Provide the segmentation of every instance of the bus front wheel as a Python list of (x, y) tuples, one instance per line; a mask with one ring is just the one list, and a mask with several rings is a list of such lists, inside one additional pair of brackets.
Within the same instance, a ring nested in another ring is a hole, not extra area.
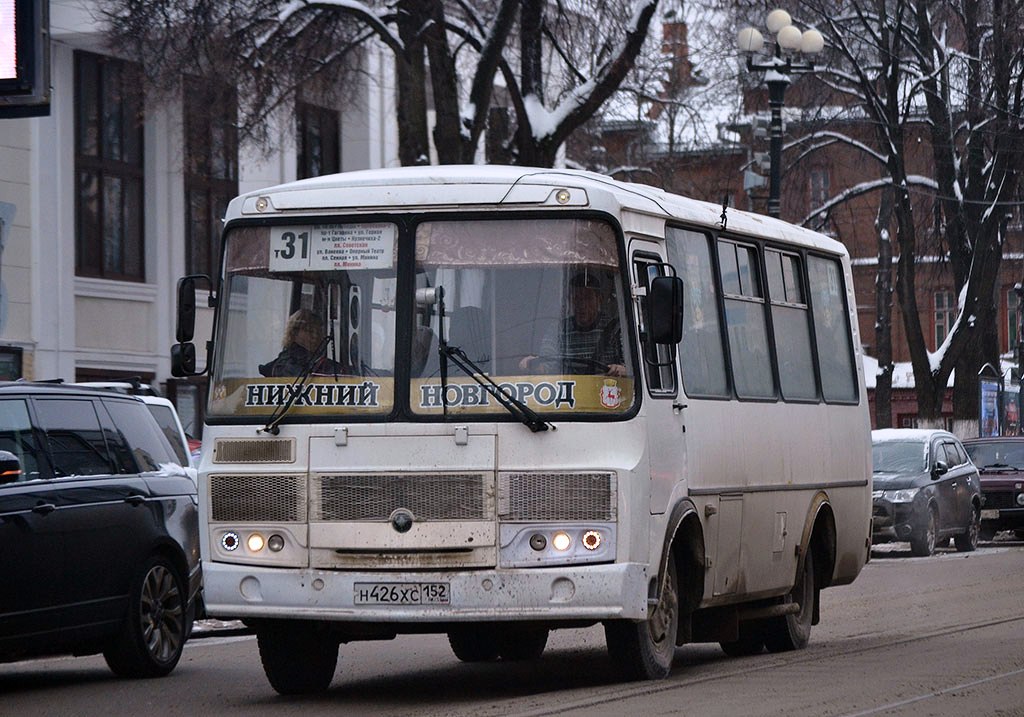
[(675, 650), (679, 621), (679, 592), (677, 572), (674, 559), (670, 556), (666, 575), (657, 606), (650, 612), (647, 620), (638, 622), (622, 620), (609, 621), (604, 624), (607, 646), (612, 661), (621, 675), (630, 680), (653, 680), (667, 677), (671, 669)]
[(266, 676), (273, 689), (282, 695), (297, 695), (323, 692), (330, 686), (338, 661), (338, 642), (314, 624), (297, 621), (281, 620), (259, 626), (256, 631), (259, 653)]

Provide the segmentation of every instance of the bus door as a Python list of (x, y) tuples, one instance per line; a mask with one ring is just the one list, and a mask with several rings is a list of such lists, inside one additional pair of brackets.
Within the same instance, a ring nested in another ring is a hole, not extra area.
[(685, 429), (685, 405), (680, 399), (678, 385), (677, 351), (674, 346), (657, 345), (647, 340), (645, 325), (647, 320), (646, 303), (647, 292), (652, 279), (673, 272), (661, 255), (657, 244), (640, 240), (631, 240), (630, 251), (636, 313), (640, 337), (640, 356), (645, 383), (648, 448), (650, 471), (650, 514), (661, 514), (667, 510), (674, 486), (684, 478), (686, 469)]

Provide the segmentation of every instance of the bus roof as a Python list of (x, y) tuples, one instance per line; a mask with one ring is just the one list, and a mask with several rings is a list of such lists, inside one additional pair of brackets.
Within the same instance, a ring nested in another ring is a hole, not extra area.
[[(675, 220), (700, 227), (720, 228), (722, 207), (713, 203), (687, 198), (648, 185), (623, 182), (589, 171), (497, 165), (433, 165), (347, 172), (296, 181), (243, 194), (229, 204), (226, 220), (294, 214), (380, 213), (393, 211), (468, 210), (499, 206), (511, 209), (570, 207), (639, 214)], [(729, 207), (727, 211), (727, 228), (732, 233), (780, 240), (822, 249), (831, 253), (846, 254), (844, 245), (822, 234), (763, 215), (756, 214)]]

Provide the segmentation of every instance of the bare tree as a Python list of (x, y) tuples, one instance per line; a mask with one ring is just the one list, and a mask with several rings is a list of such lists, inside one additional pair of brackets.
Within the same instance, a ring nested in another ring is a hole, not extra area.
[[(892, 214), (898, 255), (895, 288), (913, 366), (920, 418), (931, 423), (939, 420), (949, 375), (955, 368), (954, 419), (977, 418), (977, 372), (987, 360), (997, 364), (995, 286), (999, 274), (1005, 227), (1001, 206), (1011, 201), (1016, 191), (1024, 134), (1021, 118), (1022, 51), (1020, 2), (961, 0), (852, 0), (842, 3), (804, 2), (807, 18), (826, 34), (834, 60), (816, 75), (852, 107), (863, 112), (875, 135), (870, 146), (839, 133), (820, 132), (800, 139), (816, 152), (841, 144), (856, 148), (866, 160), (884, 169), (883, 179), (847, 189), (815, 212), (820, 215), (863, 193), (892, 192)], [(957, 317), (943, 344), (934, 353), (928, 350), (917, 301), (917, 271), (922, 239), (916, 214), (933, 202), (938, 240), (944, 245), (953, 272), (958, 300)], [(920, 137), (931, 148), (931, 176), (913, 173), (916, 142)], [(914, 197), (922, 192), (928, 195), (923, 201)]]
[[(400, 162), (404, 165), (429, 163), (431, 132), (440, 163), (472, 162), (487, 122), (496, 76), (499, 72), (517, 121), (512, 157), (518, 163), (552, 166), (566, 137), (590, 117), (623, 80), (644, 40), (658, 0), (632, 0), (624, 13), (627, 0), (577, 0), (573, 3), (542, 0), (309, 0), (103, 0), (112, 45), (141, 61), (153, 85), (171, 86), (182, 73), (235, 78), (242, 91), (240, 136), (263, 140), (268, 116), (310, 84), (323, 93), (336, 93), (359, 68), (360, 49), (373, 38), (395, 59)], [(574, 36), (569, 19), (586, 17), (589, 23), (583, 34), (602, 37), (603, 49), (584, 63), (563, 46)], [(521, 65), (518, 74), (509, 56), (509, 37), (518, 30)], [(435, 127), (428, 128), (428, 109), (433, 101)], [(563, 70), (570, 79), (560, 80)]]

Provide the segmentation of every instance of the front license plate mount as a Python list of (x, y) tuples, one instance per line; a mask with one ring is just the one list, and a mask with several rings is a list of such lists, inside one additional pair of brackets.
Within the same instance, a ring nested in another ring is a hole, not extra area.
[(367, 582), (365, 583), (355, 583), (353, 589), (353, 601), (357, 605), (450, 605), (450, 586), (448, 582)]
[(981, 512), (981, 520), (998, 519), (999, 517), (999, 509), (990, 509), (984, 510), (984, 508)]

